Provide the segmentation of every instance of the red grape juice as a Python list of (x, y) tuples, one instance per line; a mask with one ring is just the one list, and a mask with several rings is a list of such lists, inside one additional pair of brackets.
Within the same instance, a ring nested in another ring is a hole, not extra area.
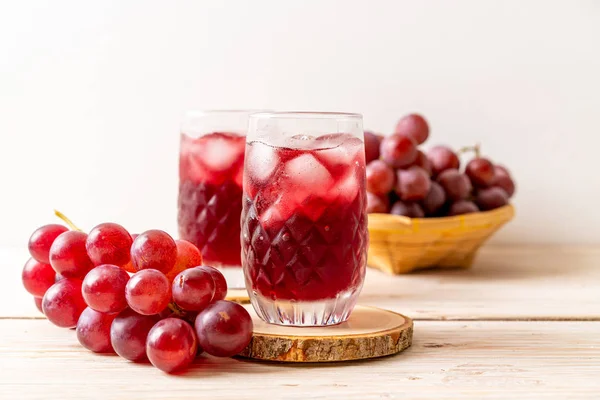
[[(319, 304), (325, 314), (336, 314), (336, 309), (343, 308), (335, 318), (336, 323), (345, 320), (353, 307), (364, 280), (368, 240), (366, 206), (364, 141), (348, 134), (332, 134), (315, 138), (300, 136), (290, 138), (286, 148), (270, 145), (257, 140), (247, 143), (244, 179), (244, 194), (242, 220), (242, 257), (247, 287), (258, 300), (251, 298), (259, 311), (275, 305), (279, 314), (290, 304), (289, 312), (298, 314), (296, 306), (304, 301)], [(304, 322), (293, 316), (290, 324), (322, 325), (330, 323), (333, 317), (326, 316), (322, 319)], [(270, 312), (259, 312), (268, 321)]]
[(223, 267), (241, 267), (240, 226), (240, 218), (242, 207), (242, 187), (245, 141), (245, 137), (237, 134), (216, 132), (193, 138), (182, 133), (181, 140), (179, 172), (180, 178), (178, 204), (178, 225), (181, 238), (190, 241), (200, 249), (205, 264)]

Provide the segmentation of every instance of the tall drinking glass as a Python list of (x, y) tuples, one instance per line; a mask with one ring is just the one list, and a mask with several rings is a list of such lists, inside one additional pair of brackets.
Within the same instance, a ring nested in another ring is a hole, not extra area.
[(246, 143), (242, 221), (242, 264), (250, 299), (258, 315), (267, 322), (284, 325), (305, 326), (320, 326), (337, 324), (346, 320), (354, 307), (364, 281), (368, 240), (366, 207), (364, 143), (363, 139), (362, 116), (358, 114), (282, 112), (278, 113), (259, 113), (251, 115)]
[(244, 284), (240, 256), (240, 216), (242, 208), (242, 185), (245, 143), (245, 137), (248, 126), (248, 116), (255, 111), (246, 111), (218, 110), (214, 111), (195, 111), (187, 113), (181, 128), (179, 173), (178, 222), (180, 237), (193, 243), (200, 249), (205, 264), (214, 266), (221, 269), (227, 279), (229, 287), (243, 288)]

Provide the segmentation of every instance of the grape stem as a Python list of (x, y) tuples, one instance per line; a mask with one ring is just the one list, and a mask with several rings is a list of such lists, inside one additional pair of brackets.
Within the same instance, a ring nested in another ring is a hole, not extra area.
[(481, 156), (481, 147), (480, 143), (477, 143), (473, 146), (465, 146), (461, 148), (460, 148), (458, 152), (462, 154), (462, 153), (473, 152), (475, 153), (475, 157), (478, 158)]
[(54, 210), (55, 215), (67, 224), (72, 230), (77, 231), (83, 231), (75, 225), (72, 221), (61, 212), (57, 210)]
[(169, 310), (170, 310), (176, 315), (180, 317), (184, 317), (186, 314), (185, 312), (178, 307), (175, 303), (171, 302), (168, 305)]

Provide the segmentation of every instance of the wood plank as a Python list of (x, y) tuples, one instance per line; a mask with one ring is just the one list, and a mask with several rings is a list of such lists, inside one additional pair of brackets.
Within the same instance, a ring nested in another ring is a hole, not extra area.
[(472, 269), (430, 270), (407, 275), (390, 276), (377, 271), (369, 271), (359, 304), (381, 307), (402, 313), (414, 319), (559, 319), (600, 319), (600, 247), (552, 246), (486, 246), (481, 250)]
[[(429, 270), (408, 275), (390, 276), (373, 269), (368, 270), (366, 282), (359, 303), (385, 308), (404, 314), (415, 319), (600, 319), (600, 246), (486, 246), (481, 251), (473, 268), (466, 270)], [(27, 250), (23, 249), (0, 249), (0, 268), (5, 272), (0, 284), (0, 291), (9, 301), (0, 302), (0, 317), (40, 317), (31, 298), (20, 285), (21, 268), (27, 258)]]
[(268, 398), (309, 399), (343, 398), (348, 399), (413, 398), (417, 399), (478, 398), (561, 399), (596, 398), (600, 390), (600, 346), (598, 340), (600, 322), (416, 321), (413, 346), (398, 355), (369, 361), (328, 364), (282, 364), (233, 359), (199, 358), (190, 370), (178, 376), (169, 376), (148, 365), (133, 364), (117, 357), (96, 355), (86, 351), (78, 345), (73, 331), (56, 328), (41, 320), (1, 320), (0, 325), (0, 399), (70, 399), (93, 398), (129, 399), (262, 399)]

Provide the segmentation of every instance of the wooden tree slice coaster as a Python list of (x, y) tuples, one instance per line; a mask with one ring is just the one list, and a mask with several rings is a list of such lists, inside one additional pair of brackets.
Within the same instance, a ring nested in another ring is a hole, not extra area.
[(227, 300), (236, 302), (240, 304), (246, 304), (250, 303), (250, 301), (246, 289), (228, 289), (227, 295), (225, 299)]
[(411, 345), (413, 332), (413, 321), (409, 318), (391, 311), (371, 307), (357, 306), (347, 321), (338, 325), (326, 327), (294, 327), (269, 324), (261, 320), (256, 314), (250, 305), (245, 305), (253, 317), (254, 329), (252, 341), (239, 356), (256, 359), (283, 362), (327, 362), (356, 360), (380, 357), (398, 353)]

